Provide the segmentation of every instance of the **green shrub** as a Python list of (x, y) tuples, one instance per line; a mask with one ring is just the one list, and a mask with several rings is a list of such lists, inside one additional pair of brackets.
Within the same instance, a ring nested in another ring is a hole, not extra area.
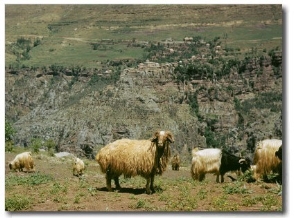
[(6, 121), (5, 122), (5, 151), (11, 152), (12, 150), (13, 152), (13, 147), (14, 143), (12, 139), (16, 132), (16, 131), (12, 126), (10, 122)]
[(227, 185), (227, 183), (223, 188), (223, 189), (226, 194), (246, 194), (251, 193), (251, 190), (247, 189), (244, 184), (239, 182), (234, 182), (236, 183), (231, 183)]
[(30, 39), (26, 39), (23, 37), (21, 37), (17, 39), (17, 43), (16, 43), (18, 47), (22, 49), (26, 49), (31, 43), (31, 40)]
[(32, 140), (31, 138), (31, 143), (30, 147), (31, 147), (33, 153), (39, 153), (39, 151), (42, 145), (42, 140), (39, 138), (33, 138)]
[(234, 105), (236, 110), (239, 111), (241, 109), (241, 105), (240, 100), (235, 97), (234, 98)]
[(44, 144), (47, 149), (48, 153), (50, 156), (54, 156), (54, 150), (56, 145), (54, 141), (52, 139), (48, 139)]
[(41, 40), (42, 39), (38, 38), (36, 39), (35, 40), (33, 46), (35, 47), (41, 44)]
[(11, 141), (13, 137), (16, 133), (16, 131), (11, 124), (11, 123), (5, 120), (5, 141)]
[(274, 49), (273, 49), (268, 52), (268, 54), (271, 58), (271, 62), (272, 66), (277, 67), (281, 66), (281, 60), (282, 59), (278, 58), (278, 56), (277, 52), (279, 51), (278, 48), (278, 47)]
[(95, 73), (91, 76), (91, 77), (88, 83), (91, 87), (92, 86), (96, 84), (100, 81), (100, 76)]
[(238, 177), (238, 181), (245, 181), (249, 183), (251, 182), (255, 182), (255, 180), (253, 176), (253, 174), (251, 170), (248, 170), (246, 171)]
[(52, 189), (50, 191), (51, 195), (52, 194), (58, 195), (57, 194), (62, 192), (63, 193), (67, 193), (67, 189), (68, 190), (66, 185), (63, 185), (58, 182), (55, 182), (53, 185)]
[(224, 136), (217, 134), (212, 130), (211, 131), (212, 125), (209, 125), (209, 122), (208, 124), (209, 126), (205, 128), (204, 137), (205, 135), (207, 146), (208, 144), (208, 147), (216, 148), (220, 147), (220, 145), (224, 144), (224, 140), (225, 140)]
[(138, 202), (136, 204), (135, 208), (143, 208), (146, 204), (146, 202), (142, 199), (138, 200)]
[(60, 65), (52, 64), (53, 65), (49, 65), (51, 66), (49, 67), (52, 72), (58, 74), (56, 73), (63, 72), (65, 69), (65, 67)]
[(10, 141), (6, 141), (5, 144), (5, 152), (12, 152), (14, 147), (14, 144), (12, 140), (8, 140)]

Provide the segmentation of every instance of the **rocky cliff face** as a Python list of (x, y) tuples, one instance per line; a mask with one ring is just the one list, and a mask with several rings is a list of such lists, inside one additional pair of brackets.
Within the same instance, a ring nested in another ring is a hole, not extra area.
[[(261, 93), (282, 93), (282, 77), (274, 74), (271, 66), (266, 64), (262, 74), (258, 74), (253, 70), (242, 75), (233, 72), (221, 79), (210, 80), (202, 78), (184, 82), (179, 82), (174, 79), (174, 64), (161, 64), (146, 62), (136, 67), (120, 69), (105, 74), (97, 72), (86, 72), (75, 75), (69, 74), (64, 71), (56, 73), (39, 70), (6, 71), (6, 91), (5, 96), (6, 118), (12, 122), (17, 131), (14, 139), (16, 144), (23, 145), (30, 144), (31, 138), (53, 139), (57, 145), (57, 150), (71, 152), (92, 157), (98, 148), (114, 140), (124, 137), (139, 139), (144, 138), (150, 138), (155, 130), (169, 130), (173, 132), (176, 140), (173, 146), (173, 152), (179, 152), (185, 157), (194, 146), (208, 146), (204, 136), (207, 132), (207, 128), (215, 134), (223, 137), (226, 144), (220, 146), (240, 146), (240, 150), (247, 150), (247, 141), (253, 135), (257, 141), (270, 135), (275, 136), (282, 134), (282, 127), (281, 112), (271, 110), (268, 106), (261, 108), (251, 107), (251, 110), (244, 112), (238, 110), (237, 105), (255, 99)], [(199, 119), (193, 110), (189, 96), (195, 96), (197, 101), (198, 113), (203, 119)], [(119, 70), (119, 79), (112, 79), (112, 75)], [(280, 98), (275, 104), (280, 107), (282, 103)]]

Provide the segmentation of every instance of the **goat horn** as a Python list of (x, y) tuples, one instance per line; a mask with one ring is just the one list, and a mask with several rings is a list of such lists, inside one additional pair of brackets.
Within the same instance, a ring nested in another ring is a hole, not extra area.
[(239, 162), (240, 164), (244, 162), (245, 162), (247, 161), (243, 158), (244, 159), (240, 159)]

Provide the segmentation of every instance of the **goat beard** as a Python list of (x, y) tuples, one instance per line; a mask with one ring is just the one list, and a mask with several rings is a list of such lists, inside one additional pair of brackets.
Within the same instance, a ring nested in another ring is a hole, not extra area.
[(156, 174), (158, 175), (162, 175), (162, 173), (166, 170), (167, 166), (167, 164), (171, 155), (170, 152), (169, 145), (167, 144), (162, 147), (164, 148), (157, 148), (158, 152), (157, 150), (156, 169)]

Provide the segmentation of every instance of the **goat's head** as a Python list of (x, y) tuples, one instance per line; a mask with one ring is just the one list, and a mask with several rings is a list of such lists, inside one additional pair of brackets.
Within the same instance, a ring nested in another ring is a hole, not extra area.
[(174, 141), (173, 134), (172, 136), (171, 132), (167, 131), (156, 131), (152, 139), (150, 140), (153, 142), (156, 144), (157, 144), (158, 148), (163, 148), (166, 144), (167, 143), (173, 143)]
[(166, 169), (168, 161), (168, 160), (170, 157), (171, 152), (170, 154), (171, 149), (170, 148), (169, 143), (173, 143), (174, 141), (173, 135), (168, 131), (157, 131), (151, 139), (152, 145), (156, 147), (156, 162), (155, 173), (158, 174), (162, 174), (162, 172)]
[(250, 165), (251, 160), (250, 162), (249, 158), (241, 158), (240, 160), (239, 158), (239, 162), (242, 172), (244, 172), (252, 167)]

